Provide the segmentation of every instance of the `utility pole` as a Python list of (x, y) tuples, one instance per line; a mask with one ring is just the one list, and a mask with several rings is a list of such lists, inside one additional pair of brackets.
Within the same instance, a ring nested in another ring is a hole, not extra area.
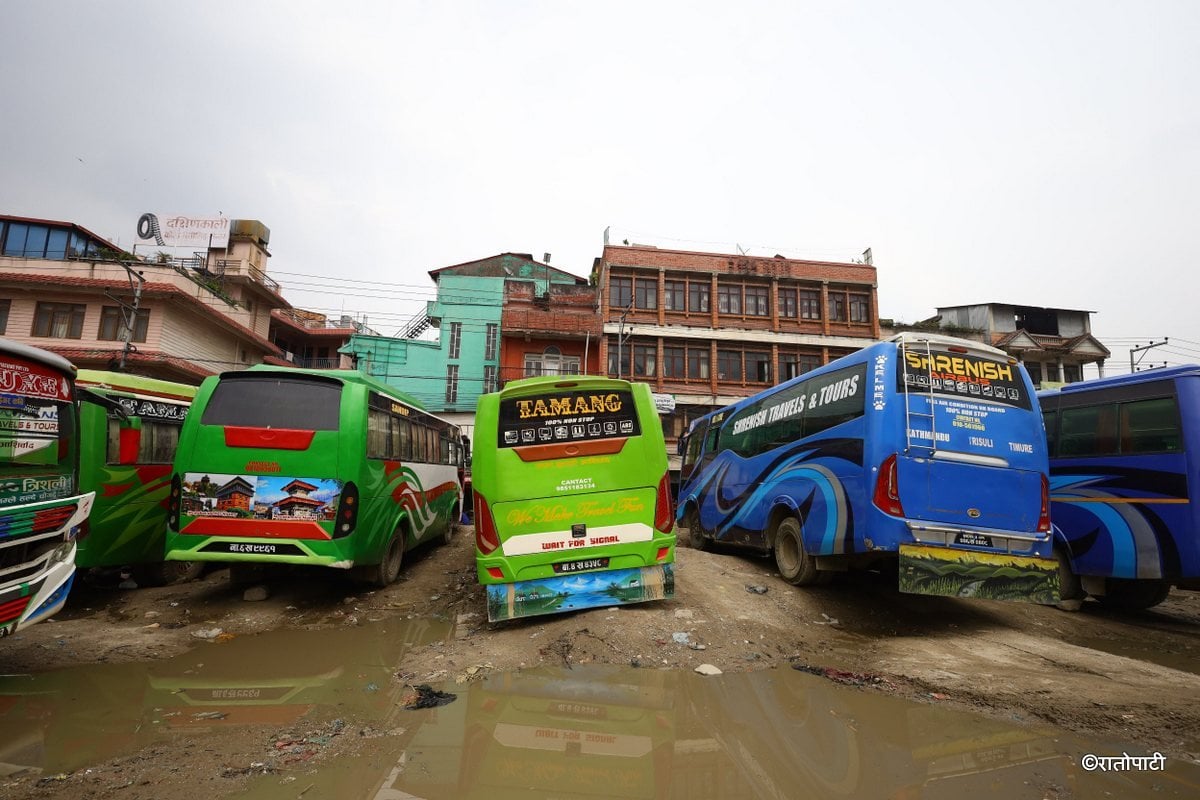
[(1168, 337), (1165, 337), (1161, 342), (1151, 342), (1146, 345), (1132, 348), (1130, 350), (1130, 369), (1131, 373), (1137, 371), (1136, 364), (1141, 362), (1141, 356), (1139, 356), (1135, 364), (1134, 354), (1140, 352), (1147, 351), (1156, 347), (1168, 344)]
[(118, 364), (118, 371), (124, 372), (128, 354), (136, 350), (132, 342), (142, 292), (145, 281), (143, 273), (139, 271), (135, 271), (127, 264), (121, 263), (128, 275), (133, 296), (132, 304), (127, 303), (124, 299), (116, 297), (106, 292), (106, 296), (117, 304), (120, 310), (123, 326), (121, 337), (123, 345)]
[(622, 350), (624, 342), (629, 337), (624, 334), (626, 317), (632, 309), (633, 305), (633, 300), (631, 299), (629, 304), (624, 310), (619, 318), (619, 326), (617, 343), (618, 345), (618, 360), (617, 358), (618, 373), (617, 378), (622, 379)]

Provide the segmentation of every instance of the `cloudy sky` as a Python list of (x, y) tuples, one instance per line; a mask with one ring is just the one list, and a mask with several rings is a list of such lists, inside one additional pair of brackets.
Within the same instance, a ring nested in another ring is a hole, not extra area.
[(507, 251), (524, 252), (585, 277), (609, 227), (612, 238), (676, 248), (848, 261), (873, 248), (882, 316), (910, 322), (930, 316), (937, 305), (1002, 302), (1092, 310), (1093, 332), (1113, 350), (1110, 372), (1129, 371), (1129, 347), (1170, 336), (1171, 344), (1145, 354), (1143, 363), (1200, 361), (1199, 279), (1191, 263), (1200, 205), (1200, 6), (1189, 0), (1007, 2), (697, 2), (683, 3), (377, 2), (16, 2), (0, 6), (5, 115), (0, 130), (0, 207), (5, 213), (73, 221), (128, 248), (144, 210), (259, 219), (271, 229), (272, 271), (296, 306), (362, 315), (387, 334), (434, 296), (428, 270)]

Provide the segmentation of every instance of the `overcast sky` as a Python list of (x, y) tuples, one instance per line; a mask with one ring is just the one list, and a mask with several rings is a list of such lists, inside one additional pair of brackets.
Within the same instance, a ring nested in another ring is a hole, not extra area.
[(585, 277), (610, 225), (613, 239), (699, 250), (848, 261), (873, 248), (882, 316), (910, 322), (931, 316), (939, 305), (1000, 302), (1094, 310), (1093, 333), (1113, 351), (1109, 373), (1128, 371), (1130, 344), (1171, 337), (1172, 345), (1146, 353), (1144, 362), (1200, 362), (1199, 284), (1192, 253), (1200, 209), (1200, 2), (1117, 2), (896, 2), (482, 3), (108, 2), (7, 2), (0, 6), (4, 111), (0, 132), (0, 211), (75, 222), (128, 248), (143, 211), (259, 219), (271, 229), (271, 273), (298, 307), (368, 315), (371, 326), (388, 334), (434, 295), (427, 271), (501, 252), (551, 253), (552, 265)]

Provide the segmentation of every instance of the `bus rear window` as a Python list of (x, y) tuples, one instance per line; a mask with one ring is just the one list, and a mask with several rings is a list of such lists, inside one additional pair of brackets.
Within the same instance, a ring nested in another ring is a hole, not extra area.
[(244, 376), (234, 376), (221, 379), (205, 407), (201, 420), (203, 425), (312, 430), (338, 430), (341, 392), (341, 384), (337, 382), (288, 376), (282, 377), (248, 373)]
[(637, 436), (641, 433), (632, 391), (603, 391), (591, 392), (585, 390), (559, 392), (534, 396), (501, 399), (499, 413), (498, 448), (565, 443)]

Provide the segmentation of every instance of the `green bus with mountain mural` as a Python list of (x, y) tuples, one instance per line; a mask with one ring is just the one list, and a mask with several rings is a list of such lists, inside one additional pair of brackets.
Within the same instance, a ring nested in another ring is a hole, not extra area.
[(449, 541), (462, 515), (464, 452), (458, 427), (427, 412), (410, 397), (359, 371), (295, 369), (263, 365), (207, 378), (201, 386), (183, 428), (174, 464), (166, 560), (302, 564), (354, 570), (356, 578), (382, 587), (396, 581), (405, 551), (427, 541)]

